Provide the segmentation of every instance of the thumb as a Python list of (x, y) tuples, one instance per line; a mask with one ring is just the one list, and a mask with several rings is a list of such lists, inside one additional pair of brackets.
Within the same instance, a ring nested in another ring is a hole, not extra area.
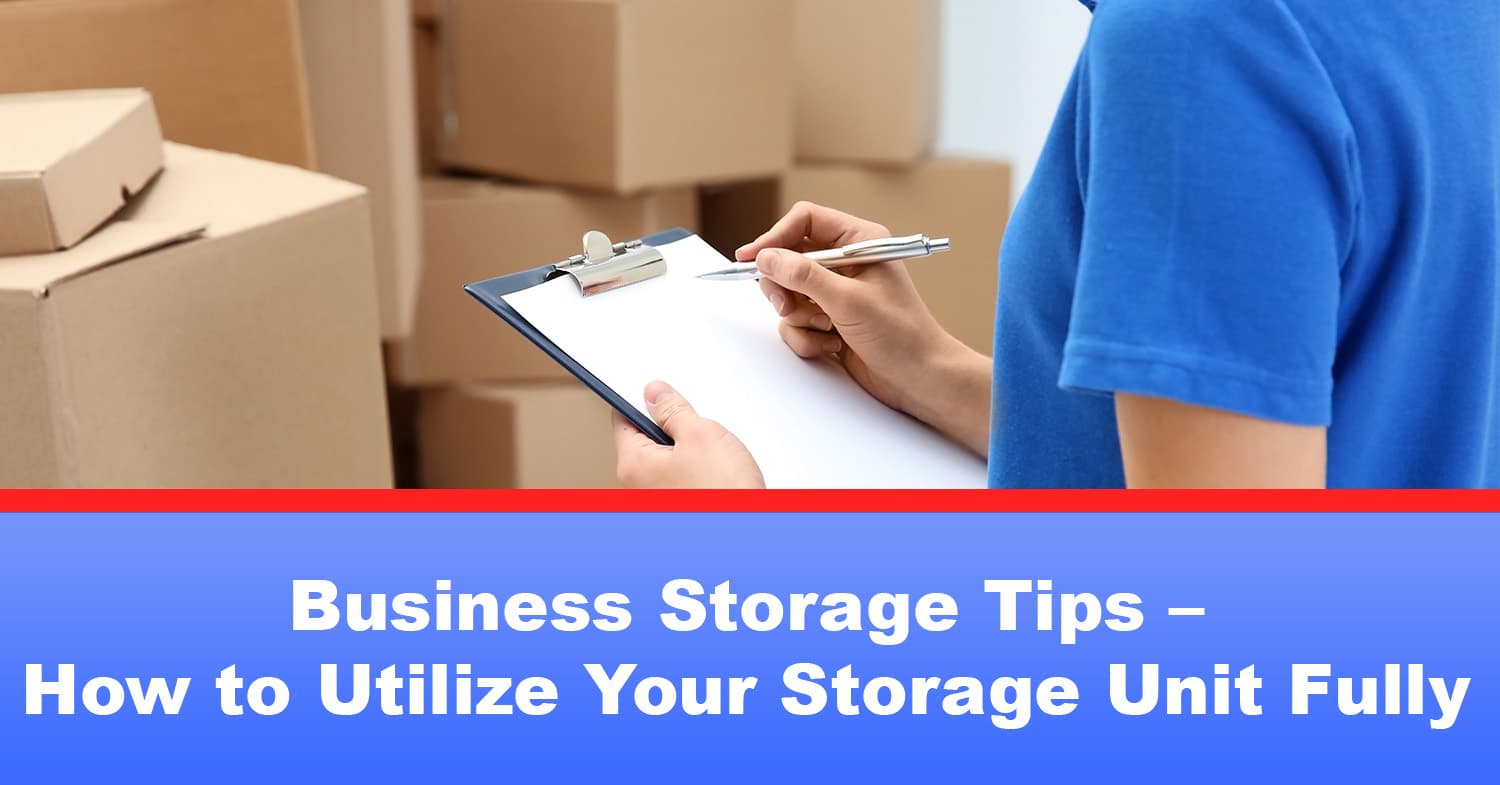
[(801, 254), (781, 249), (763, 249), (756, 257), (758, 268), (764, 276), (768, 277), (785, 288), (805, 295), (821, 305), (826, 309), (830, 307), (837, 309), (847, 304), (856, 285), (851, 279), (829, 269)]
[(700, 418), (692, 407), (676, 390), (663, 382), (655, 381), (646, 386), (645, 395), (650, 415), (667, 434), (676, 440), (692, 422)]

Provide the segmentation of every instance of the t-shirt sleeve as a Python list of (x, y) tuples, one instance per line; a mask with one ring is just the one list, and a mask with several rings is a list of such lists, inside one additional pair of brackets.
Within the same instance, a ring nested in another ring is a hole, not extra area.
[(1066, 389), (1151, 395), (1297, 424), (1329, 424), (1342, 262), (1349, 254), (1358, 202), (1351, 131), (1341, 104), (1302, 29), (1278, 0), (1110, 0), (1100, 2), (1080, 66), (1078, 168), (1085, 215), (1074, 298), (1059, 384)]

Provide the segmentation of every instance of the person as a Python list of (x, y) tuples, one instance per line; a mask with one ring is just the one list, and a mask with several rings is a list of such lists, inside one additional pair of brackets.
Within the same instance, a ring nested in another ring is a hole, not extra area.
[[(987, 456), (994, 487), (1500, 487), (1500, 2), (1461, 0), (1440, 4), (1358, 0), (1098, 0), (1089, 33), (1034, 174), (1010, 221), (1003, 245), (993, 362), (943, 332), (899, 263), (857, 267), (845, 275), (820, 267), (798, 253), (888, 234), (884, 226), (825, 207), (801, 203), (735, 257), (757, 262), (785, 344), (802, 357), (835, 356), (868, 393)], [(620, 478), (628, 486), (757, 486), (760, 472), (737, 438), (702, 416), (664, 382), (646, 389), (651, 414), (677, 443), (659, 447), (622, 420), (616, 426)]]

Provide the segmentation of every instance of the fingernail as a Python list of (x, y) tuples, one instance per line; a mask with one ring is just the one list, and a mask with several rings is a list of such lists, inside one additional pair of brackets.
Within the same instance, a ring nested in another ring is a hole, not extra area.
[(753, 243), (748, 243), (743, 245), (736, 249), (735, 254), (735, 258), (737, 259), (741, 258), (744, 253), (752, 247)]
[(769, 295), (770, 301), (778, 315), (784, 315), (786, 302), (784, 297), (779, 294), (773, 293)]
[(835, 337), (828, 339), (825, 343), (825, 351), (832, 353), (840, 352), (843, 346), (841, 339)]
[(645, 392), (645, 396), (648, 404), (654, 405), (672, 393), (672, 388), (663, 382), (653, 382), (647, 385)]
[(832, 325), (831, 318), (823, 313), (813, 316), (811, 322), (815, 328), (824, 331), (832, 329)]

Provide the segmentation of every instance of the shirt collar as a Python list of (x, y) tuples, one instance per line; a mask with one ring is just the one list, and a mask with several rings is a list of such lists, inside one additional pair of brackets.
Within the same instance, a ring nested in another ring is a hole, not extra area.
[(1084, 5), (1091, 11), (1095, 10), (1097, 0), (1079, 0)]

